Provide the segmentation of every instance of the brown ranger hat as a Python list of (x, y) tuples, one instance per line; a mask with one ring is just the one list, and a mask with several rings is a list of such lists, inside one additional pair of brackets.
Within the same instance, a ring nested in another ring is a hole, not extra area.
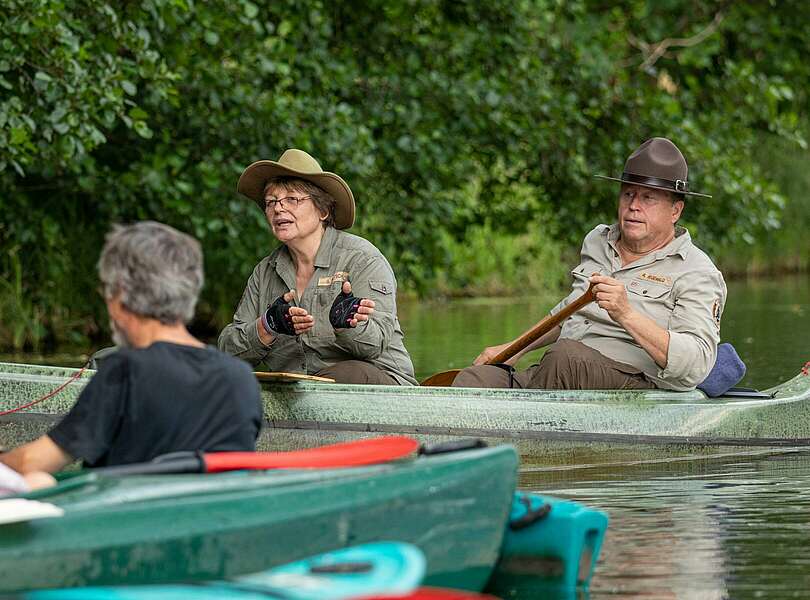
[(343, 179), (334, 173), (323, 171), (318, 162), (306, 152), (296, 149), (288, 149), (281, 156), (278, 161), (262, 160), (253, 163), (244, 170), (238, 181), (237, 191), (255, 202), (264, 213), (265, 208), (264, 199), (264, 189), (267, 182), (274, 177), (285, 176), (296, 177), (313, 183), (331, 195), (335, 201), (335, 228), (346, 229), (353, 225), (355, 213), (355, 204), (352, 191)]
[(687, 174), (688, 170), (685, 158), (673, 142), (665, 138), (655, 137), (644, 142), (632, 153), (625, 163), (624, 170), (620, 178), (596, 175), (600, 178), (648, 187), (677, 193), (710, 198), (710, 195), (689, 191), (687, 180)]

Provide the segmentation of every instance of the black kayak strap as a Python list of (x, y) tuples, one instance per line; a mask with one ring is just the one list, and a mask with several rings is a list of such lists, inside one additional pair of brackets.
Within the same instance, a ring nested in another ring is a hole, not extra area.
[(96, 468), (91, 471), (101, 475), (110, 476), (148, 475), (169, 474), (200, 473), (204, 472), (204, 462), (200, 453), (191, 451), (182, 451), (159, 456), (150, 462), (138, 463)]

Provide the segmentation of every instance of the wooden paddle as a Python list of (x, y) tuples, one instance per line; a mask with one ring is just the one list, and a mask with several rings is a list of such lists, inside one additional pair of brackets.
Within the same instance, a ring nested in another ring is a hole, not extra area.
[[(495, 364), (502, 363), (515, 355), (585, 306), (595, 300), (592, 283), (585, 293), (555, 314), (546, 316), (531, 329), (522, 335), (485, 364)], [(461, 369), (454, 369), (434, 374), (421, 382), (421, 386), (450, 386), (453, 382)]]
[(300, 373), (278, 372), (254, 372), (255, 377), (261, 382), (276, 383), (286, 383), (304, 381), (327, 383), (335, 383), (334, 379), (330, 378)]

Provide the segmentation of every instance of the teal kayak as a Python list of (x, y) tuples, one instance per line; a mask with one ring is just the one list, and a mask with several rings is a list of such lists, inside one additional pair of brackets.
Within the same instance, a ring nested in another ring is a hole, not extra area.
[(63, 480), (55, 487), (34, 492), (20, 499), (0, 500), (0, 516), (9, 502), (23, 500), (38, 501), (58, 517), (26, 518), (0, 525), (0, 594), (42, 588), (156, 584), (225, 579), (266, 570), (285, 563), (348, 546), (392, 539), (414, 544), (424, 552), (427, 560), (426, 585), (481, 590), (497, 562), (516, 484), (517, 457), (513, 448), (507, 445), (420, 457), (367, 467), (273, 471), (243, 471), (211, 474), (115, 476), (89, 472)]
[(531, 493), (517, 492), (515, 496), (505, 534), (500, 559), (488, 587), (489, 591), (506, 596), (529, 592), (572, 591), (578, 587), (587, 588), (593, 574), (608, 524), (608, 517), (604, 512), (587, 507), (580, 503)]
[(389, 542), (381, 542), (361, 545), (324, 554), (278, 567), (264, 572), (235, 578), (231, 580), (189, 585), (152, 585), (121, 587), (69, 588), (29, 592), (22, 597), (26, 600), (184, 600), (191, 598), (198, 600), (265, 600), (269, 597), (285, 600), (338, 600), (375, 594), (398, 595), (409, 593), (418, 586), (424, 577), (426, 566), (424, 555), (417, 547), (409, 544)]

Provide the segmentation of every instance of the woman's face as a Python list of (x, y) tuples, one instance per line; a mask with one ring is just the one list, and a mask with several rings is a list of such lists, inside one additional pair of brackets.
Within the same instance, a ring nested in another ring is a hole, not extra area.
[(287, 244), (294, 241), (299, 241), (319, 233), (327, 216), (319, 212), (312, 200), (306, 193), (292, 190), (288, 190), (280, 186), (269, 186), (265, 194), (265, 215), (275, 237), (283, 243)]

